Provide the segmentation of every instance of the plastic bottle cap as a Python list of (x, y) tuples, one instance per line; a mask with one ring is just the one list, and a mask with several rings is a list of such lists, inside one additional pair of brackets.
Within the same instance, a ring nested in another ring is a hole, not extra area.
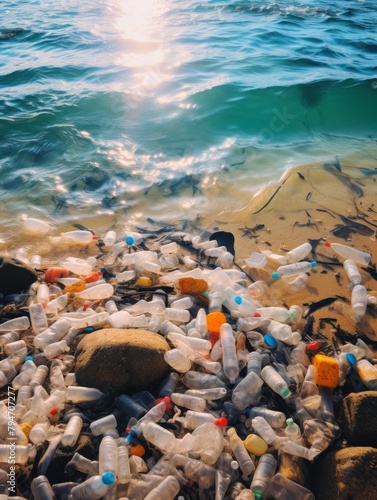
[(317, 262), (316, 261), (312, 261), (311, 264), (312, 267), (316, 267), (317, 266)]
[(86, 327), (84, 330), (84, 333), (90, 333), (94, 331), (95, 329), (95, 327), (93, 326), (88, 326), (90, 327)]
[(237, 470), (239, 467), (239, 465), (237, 461), (235, 460), (233, 460), (230, 465), (232, 466), (230, 467), (234, 470)]
[(131, 236), (127, 236), (125, 239), (126, 244), (131, 245), (133, 245), (135, 243), (135, 239)]
[(238, 296), (237, 295), (234, 299), (234, 302), (239, 305), (241, 304), (243, 300), (242, 297)]
[(273, 272), (271, 275), (271, 276), (273, 279), (277, 279), (279, 276), (280, 275), (276, 272)]
[(331, 243), (327, 241), (323, 244), (327, 247), (330, 247), (331, 245)]
[(275, 347), (277, 346), (277, 342), (276, 338), (275, 338), (271, 335), (270, 334), (266, 334), (264, 337), (264, 341), (267, 346), (270, 347)]
[(115, 477), (113, 473), (109, 472), (102, 474), (102, 479), (103, 483), (107, 485), (111, 485), (114, 484), (115, 480)]
[(257, 310), (256, 313), (255, 311), (253, 316), (256, 317), (261, 317), (261, 315)]
[(205, 298), (209, 298), (209, 292), (207, 291), (202, 294)]
[(24, 361), (28, 361), (29, 360), (33, 361), (33, 357), (31, 356), (26, 356), (24, 359)]
[(250, 415), (251, 410), (250, 408), (246, 408), (245, 411), (245, 416), (248, 418)]
[(139, 435), (138, 431), (134, 429), (131, 429), (127, 437), (126, 436), (126, 440), (129, 444), (132, 440), (132, 439), (137, 438)]
[(353, 353), (346, 353), (346, 358), (348, 362), (350, 365), (354, 366), (358, 363), (357, 362), (356, 358)]
[(292, 418), (288, 418), (286, 421), (287, 426), (293, 425), (294, 424), (294, 420)]
[(156, 399), (155, 405), (160, 404), (158, 403), (165, 402), (166, 404), (166, 411), (171, 411), (173, 407), (171, 400), (169, 396), (164, 396), (166, 397)]
[(263, 494), (259, 491), (254, 491), (254, 496), (255, 500), (263, 500)]
[(215, 419), (214, 424), (215, 422), (215, 425), (220, 427), (224, 427), (228, 426), (228, 422), (227, 418), (223, 417), (221, 418)]
[(51, 415), (56, 415), (58, 413), (58, 409), (57, 408), (53, 408), (50, 412)]
[(281, 391), (281, 396), (284, 398), (288, 397), (290, 394), (290, 392), (288, 388), (286, 388)]
[(211, 312), (213, 313), (209, 313), (206, 317), (206, 322), (208, 331), (212, 334), (219, 334), (221, 325), (227, 322), (226, 317), (222, 312)]
[(97, 239), (98, 241), (98, 236), (97, 235), (93, 235), (92, 238), (92, 240), (96, 241)]
[(145, 449), (140, 443), (135, 446), (132, 446), (130, 449), (130, 453), (132, 456), (136, 456), (141, 457), (145, 455)]
[(315, 341), (314, 341), (310, 343), (305, 348), (309, 351), (316, 351), (321, 348), (319, 342)]

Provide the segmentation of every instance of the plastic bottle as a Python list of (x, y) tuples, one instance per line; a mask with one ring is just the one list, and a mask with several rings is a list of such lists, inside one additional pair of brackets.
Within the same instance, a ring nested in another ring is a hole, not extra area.
[(188, 310), (184, 310), (171, 308), (166, 308), (164, 312), (165, 318), (170, 321), (173, 321), (179, 323), (185, 323), (189, 322), (190, 318), (190, 314)]
[(259, 460), (253, 477), (251, 483), (250, 488), (254, 493), (256, 500), (262, 500), (268, 487), (271, 480), (275, 473), (277, 465), (276, 459), (271, 454), (267, 453), (258, 459)]
[(66, 400), (74, 404), (89, 401), (97, 400), (103, 396), (103, 392), (97, 389), (88, 387), (80, 386), (68, 386), (66, 393)]
[(29, 446), (25, 445), (14, 445), (0, 444), (0, 463), (8, 463), (9, 458), (12, 457), (12, 461), (13, 459), (16, 464), (24, 465), (27, 463), (29, 456)]
[(184, 427), (188, 429), (195, 429), (200, 426), (204, 424), (209, 422), (221, 427), (226, 426), (227, 424), (227, 418), (217, 418), (213, 415), (209, 413), (193, 411), (192, 410), (188, 410), (185, 415), (185, 417), (173, 417), (175, 421), (181, 422)]
[(271, 277), (275, 279), (279, 278), (286, 278), (311, 271), (317, 265), (315, 261), (310, 262), (306, 261), (301, 261), (303, 262), (299, 262), (282, 266), (279, 267), (276, 272), (272, 273)]
[(73, 468), (80, 472), (90, 476), (99, 475), (99, 465), (98, 461), (92, 461), (83, 456), (76, 451), (72, 458), (67, 464), (65, 468), (65, 472), (69, 472)]
[(174, 434), (153, 422), (146, 422), (141, 427), (141, 431), (145, 439), (150, 443), (155, 446), (159, 449), (164, 453), (172, 452), (177, 445), (177, 440), (174, 435)]
[(192, 363), (190, 359), (186, 356), (180, 350), (175, 348), (169, 351), (165, 352), (164, 357), (165, 361), (175, 370), (180, 373), (185, 373), (191, 369)]
[(192, 396), (185, 394), (176, 393), (172, 393), (170, 397), (172, 402), (177, 405), (194, 411), (201, 412), (205, 411), (206, 405), (206, 401), (205, 399)]
[(0, 324), (0, 332), (7, 331), (7, 332), (12, 331), (22, 331), (26, 330), (30, 327), (30, 323), (29, 318), (25, 316), (23, 316), (16, 318), (12, 319)]
[(312, 251), (312, 247), (310, 243), (306, 242), (299, 246), (286, 253), (287, 262), (290, 263), (295, 263), (303, 259)]
[(254, 315), (269, 318), (278, 322), (286, 322), (290, 320), (292, 316), (292, 312), (284, 307), (270, 306), (272, 307), (264, 307), (256, 309)]
[(16, 390), (20, 389), (21, 386), (24, 386), (29, 384), (37, 368), (31, 357), (26, 357), (23, 365), (18, 375), (13, 379), (12, 383), (12, 387)]
[(277, 445), (280, 451), (286, 453), (306, 459), (310, 461), (313, 460), (313, 450), (310, 450), (304, 446), (296, 442), (289, 440), (283, 441), (284, 438), (281, 438), (281, 442)]
[(63, 294), (53, 299), (46, 304), (45, 310), (45, 314), (50, 314), (48, 315), (56, 314), (60, 311), (62, 311), (67, 306), (69, 297), (68, 294)]
[(153, 489), (145, 498), (145, 500), (162, 500), (160, 499), (169, 500), (173, 500), (178, 494), (180, 490), (180, 484), (174, 476), (169, 475), (157, 486), (153, 488)]
[(377, 390), (377, 366), (373, 365), (371, 362), (366, 359), (361, 359), (363, 360), (358, 361), (356, 367), (357, 372), (359, 376), (363, 382), (369, 389), (374, 391)]
[(102, 475), (105, 473), (112, 473), (115, 478), (117, 473), (118, 467), (118, 455), (117, 444), (114, 438), (108, 435), (102, 438), (99, 448), (99, 453), (98, 457), (99, 465), (99, 474)]
[(68, 497), (68, 500), (98, 500), (104, 496), (115, 483), (115, 476), (111, 473), (106, 473), (101, 476), (99, 475), (93, 476), (83, 482), (72, 488)]
[(5, 344), (3, 349), (5, 354), (8, 356), (13, 354), (22, 349), (24, 349), (26, 348), (26, 344), (24, 340), (18, 340), (16, 341)]
[(343, 244), (335, 243), (325, 242), (325, 247), (331, 247), (337, 254), (346, 259), (350, 259), (354, 261), (363, 265), (368, 265), (372, 256), (369, 253), (363, 252), (352, 247)]
[(178, 334), (174, 332), (169, 332), (166, 337), (177, 347), (176, 343), (182, 342), (186, 344), (193, 350), (198, 353), (202, 355), (207, 356), (212, 346), (209, 340), (204, 339), (185, 336)]
[(93, 241), (97, 240), (97, 236), (93, 235), (90, 231), (84, 230), (75, 230), (73, 231), (65, 232), (61, 233), (61, 236), (66, 239), (73, 243), (81, 245), (86, 245), (92, 242)]
[(14, 331), (10, 331), (10, 332), (3, 334), (0, 337), (0, 346), (2, 346), (2, 347), (9, 343), (19, 340), (19, 335), (18, 333)]
[(63, 434), (61, 441), (62, 446), (73, 447), (76, 443), (80, 435), (81, 430), (83, 425), (83, 421), (79, 415), (73, 415), (68, 422)]
[(303, 445), (303, 441), (300, 427), (296, 424), (292, 418), (288, 418), (286, 421), (286, 426), (284, 430), (285, 436), (290, 440), (299, 444)]
[(239, 368), (236, 350), (234, 334), (232, 328), (228, 323), (224, 323), (220, 328), (220, 336), (222, 348), (223, 356), (223, 366), (224, 372), (226, 376), (229, 380), (231, 384), (234, 384), (237, 377), (239, 373)]
[(185, 392), (186, 395), (189, 395), (198, 397), (211, 401), (221, 399), (225, 397), (227, 395), (228, 391), (224, 388), (210, 388), (206, 389), (190, 389)]
[(144, 238), (142, 234), (136, 232), (128, 231), (126, 237), (125, 236), (125, 241), (128, 246), (136, 246), (141, 244)]
[(240, 410), (244, 410), (248, 406), (253, 403), (259, 393), (261, 388), (263, 384), (263, 380), (253, 371), (250, 371), (237, 385), (232, 392), (232, 402), (236, 408)]
[(44, 307), (42, 303), (37, 303), (29, 305), (29, 312), (31, 325), (35, 335), (37, 335), (48, 328), (48, 323)]
[(269, 444), (273, 443), (276, 439), (277, 436), (272, 428), (264, 418), (260, 416), (259, 416), (252, 418), (252, 426), (254, 430), (265, 442)]
[(41, 350), (45, 349), (47, 345), (61, 340), (64, 336), (69, 330), (72, 324), (66, 319), (60, 319), (53, 323), (50, 327), (39, 334), (33, 339), (34, 347), (37, 349)]
[(366, 288), (362, 285), (355, 285), (352, 290), (351, 301), (351, 305), (356, 318), (356, 322), (360, 322), (366, 311), (367, 303), (367, 293)]
[(52, 231), (53, 227), (48, 223), (42, 220), (35, 218), (29, 217), (25, 214), (23, 214), (18, 218), (22, 223), (24, 228), (26, 231), (34, 234), (45, 235)]
[(197, 483), (201, 488), (206, 489), (210, 488), (215, 482), (215, 469), (210, 465), (204, 463), (203, 461), (190, 458), (179, 454), (175, 454), (171, 460), (171, 464), (175, 467), (183, 467), (184, 472), (184, 476), (188, 479)]
[(39, 422), (34, 425), (30, 432), (29, 437), (30, 441), (36, 445), (36, 447), (40, 447), (45, 442), (47, 434), (51, 426), (51, 424), (48, 420), (43, 422)]
[(268, 492), (274, 499), (279, 500), (290, 500), (294, 499), (307, 500), (316, 500), (312, 492), (295, 482), (286, 477), (279, 472), (275, 474), (270, 483)]
[(194, 371), (187, 371), (183, 376), (181, 380), (183, 384), (187, 387), (191, 389), (200, 389), (225, 387), (225, 383), (219, 378), (215, 375), (207, 374)]
[(21, 247), (22, 248), (18, 248), (15, 253), (15, 259), (20, 261), (27, 265), (30, 265), (30, 261), (29, 259), (26, 251), (25, 248)]
[(282, 428), (286, 420), (285, 414), (279, 411), (269, 409), (265, 407), (261, 406), (256, 406), (245, 411), (246, 416), (252, 419), (257, 416), (261, 416), (268, 422), (271, 427), (276, 428)]
[(103, 417), (92, 422), (91, 423), (89, 427), (93, 435), (96, 436), (103, 434), (109, 430), (114, 429), (117, 427), (117, 421), (114, 415), (110, 414)]
[(271, 366), (268, 365), (261, 369), (261, 377), (268, 386), (275, 392), (281, 396), (285, 399), (289, 397), (291, 393), (286, 382), (276, 370)]
[(31, 379), (29, 384), (30, 388), (33, 388), (44, 383), (49, 371), (49, 368), (45, 365), (42, 365), (38, 366)]
[(179, 374), (175, 372), (171, 372), (163, 381), (158, 393), (158, 398), (170, 397), (170, 394), (174, 392), (178, 383), (179, 378)]
[(118, 445), (118, 467), (117, 476), (119, 484), (126, 484), (130, 482), (131, 478), (130, 466), (129, 459), (129, 452), (127, 446), (123, 445)]
[(358, 285), (361, 284), (361, 275), (356, 264), (353, 260), (349, 259), (348, 259), (344, 261), (343, 266), (352, 286)]
[(233, 453), (237, 461), (244, 476), (248, 477), (254, 472), (255, 466), (248, 452), (245, 447), (243, 442), (236, 432), (235, 428), (230, 428), (227, 432), (230, 441), (230, 445)]
[(109, 248), (114, 246), (116, 241), (116, 232), (112, 230), (109, 230), (105, 235), (104, 239), (103, 237), (103, 242), (105, 247)]
[(31, 483), (31, 491), (33, 495), (33, 500), (55, 500), (55, 495), (50, 483), (47, 477), (43, 475), (38, 475), (40, 476), (35, 477)]
[(256, 456), (261, 456), (267, 453), (268, 447), (268, 445), (266, 441), (259, 436), (255, 434), (249, 434), (244, 441), (244, 445), (247, 450), (252, 454)]
[(103, 300), (108, 299), (113, 296), (114, 292), (114, 287), (108, 283), (104, 283), (92, 287), (82, 291), (75, 294), (75, 297), (85, 300)]

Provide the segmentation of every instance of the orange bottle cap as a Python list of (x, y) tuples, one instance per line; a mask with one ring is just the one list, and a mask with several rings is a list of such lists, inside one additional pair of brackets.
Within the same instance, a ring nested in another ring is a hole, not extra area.
[(130, 448), (130, 454), (132, 455), (141, 457), (144, 456), (145, 452), (145, 448), (140, 444), (137, 445)]
[(207, 327), (208, 331), (212, 333), (218, 333), (220, 332), (220, 328), (222, 324), (226, 323), (226, 316), (221, 312), (212, 312), (207, 315), (206, 319)]

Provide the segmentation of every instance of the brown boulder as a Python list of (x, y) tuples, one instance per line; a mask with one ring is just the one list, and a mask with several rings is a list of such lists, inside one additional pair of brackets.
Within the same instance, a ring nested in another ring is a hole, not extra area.
[(21, 292), (27, 290), (38, 278), (36, 271), (31, 267), (16, 259), (4, 256), (0, 256), (0, 293), (6, 295)]
[(316, 463), (314, 475), (316, 479), (313, 483), (313, 490), (316, 500), (353, 500), (360, 497), (364, 500), (375, 500), (377, 488), (377, 449), (370, 447), (350, 447), (339, 450), (332, 450), (320, 457)]
[(160, 381), (169, 372), (169, 367), (164, 359), (164, 355), (170, 348), (165, 339), (161, 336), (155, 333), (140, 329), (124, 329), (111, 328), (102, 329), (87, 335), (81, 340), (77, 347), (75, 373), (79, 385), (97, 388), (105, 392), (110, 391), (116, 391), (131, 392), (149, 388)]
[(338, 421), (344, 435), (348, 442), (355, 446), (373, 446), (377, 448), (377, 391), (367, 391), (358, 393), (352, 393), (343, 399)]

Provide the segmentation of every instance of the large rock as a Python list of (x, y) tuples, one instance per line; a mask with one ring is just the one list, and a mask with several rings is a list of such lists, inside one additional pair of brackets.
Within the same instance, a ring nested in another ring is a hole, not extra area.
[(352, 393), (343, 399), (340, 412), (339, 423), (345, 437), (351, 445), (358, 446), (373, 446), (377, 448), (377, 391), (364, 391), (366, 392)]
[(314, 476), (316, 479), (313, 483), (313, 490), (316, 500), (327, 500), (331, 499), (342, 500), (352, 500), (358, 498), (365, 500), (372, 500), (376, 499), (377, 484), (377, 449), (370, 447), (349, 447), (341, 450), (333, 450), (320, 457), (315, 464), (315, 469)]
[(16, 259), (4, 256), (0, 256), (0, 293), (6, 295), (21, 292), (27, 290), (33, 282), (34, 283), (39, 277), (33, 268)]
[(131, 392), (148, 388), (157, 383), (168, 373), (169, 367), (164, 359), (164, 355), (170, 348), (165, 339), (158, 334), (140, 329), (122, 329), (111, 328), (103, 329), (87, 335), (81, 340), (77, 348), (75, 372), (78, 384), (97, 388), (105, 392), (110, 391), (118, 391)]

